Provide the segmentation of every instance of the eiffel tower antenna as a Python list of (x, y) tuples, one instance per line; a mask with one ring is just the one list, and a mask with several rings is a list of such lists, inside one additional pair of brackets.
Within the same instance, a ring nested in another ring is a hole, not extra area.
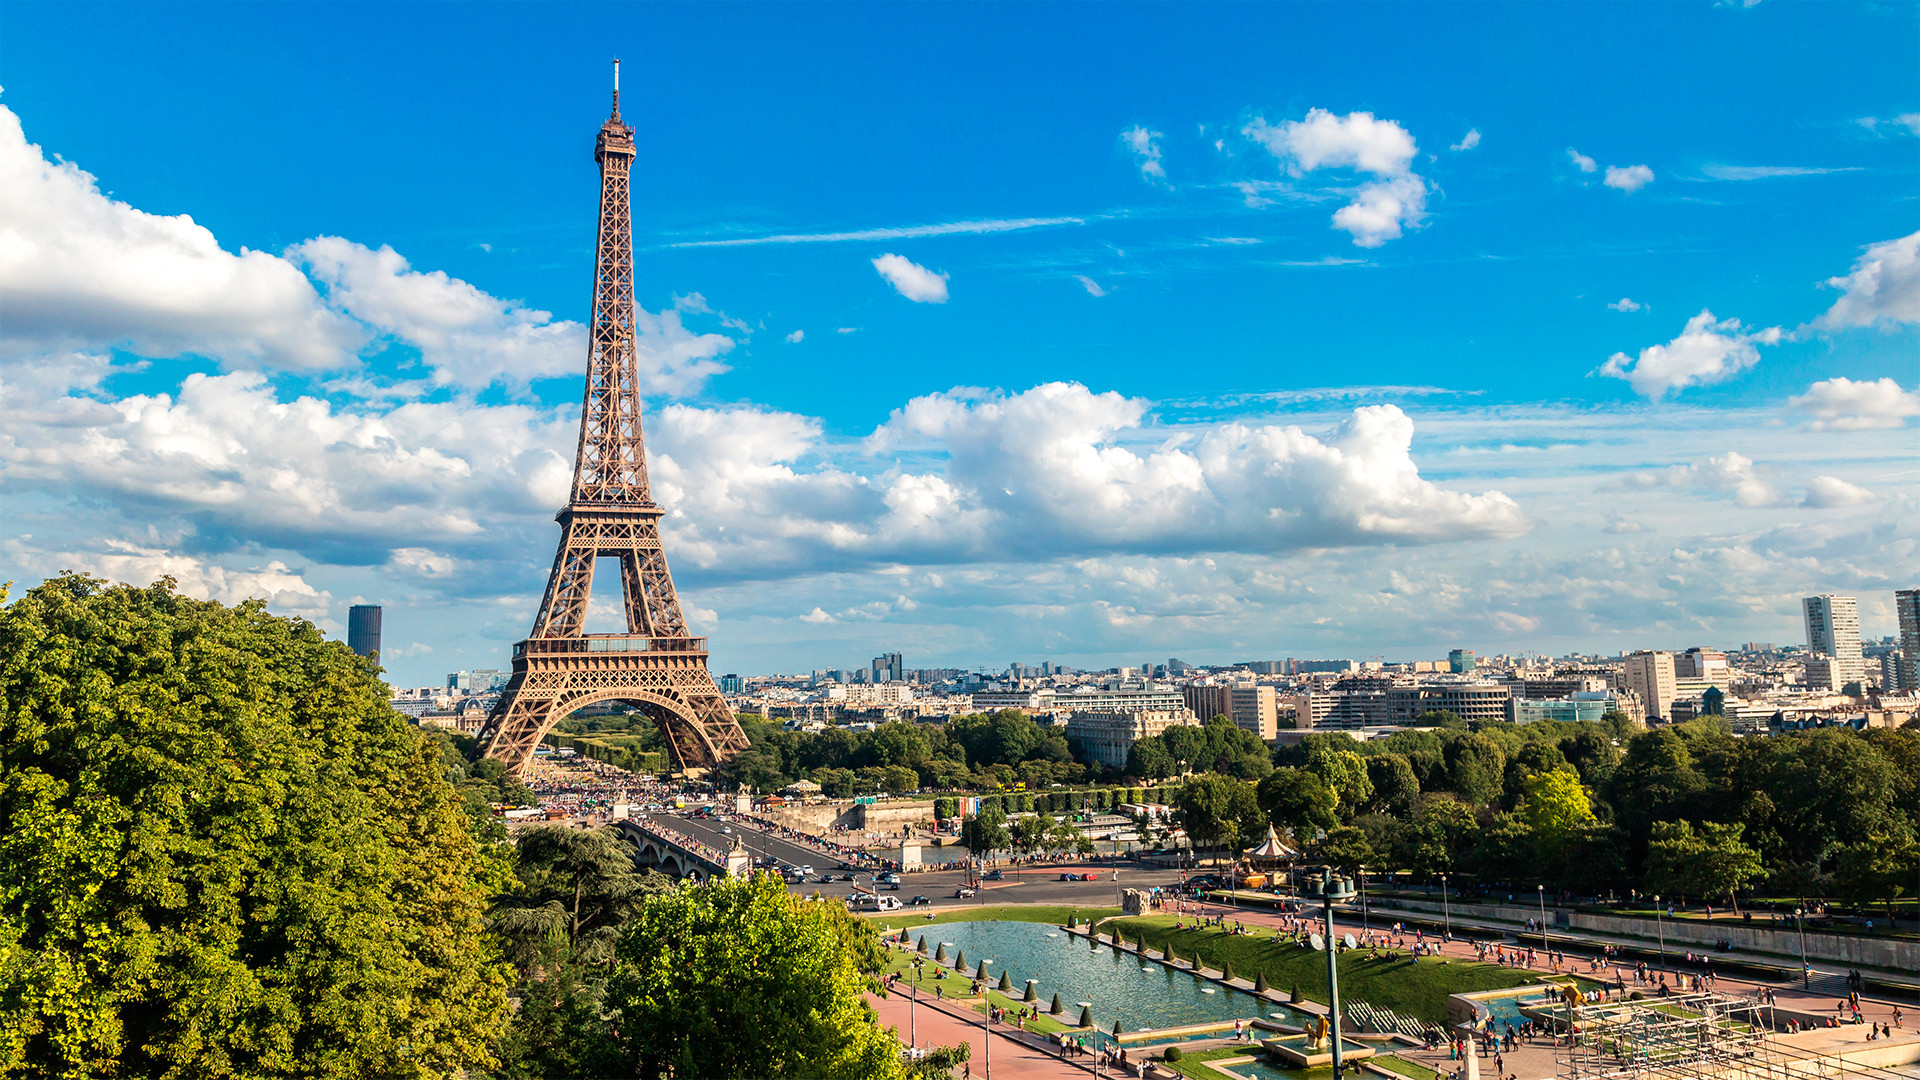
[[(581, 707), (609, 701), (627, 702), (652, 716), (663, 732), (677, 771), (698, 775), (748, 747), (747, 739), (708, 671), (706, 639), (689, 636), (660, 541), (659, 520), (665, 514), (650, 497), (638, 385), (629, 174), (636, 152), (631, 130), (619, 118), (617, 59), (612, 111), (598, 133), (594, 154), (602, 178), (584, 401), (570, 500), (556, 517), (562, 534), (544, 596), (529, 637), (513, 647), (512, 676), (479, 734), (487, 753), (519, 774), (553, 725)], [(597, 557), (617, 559), (627, 630), (626, 634), (585, 634), (584, 628)]]

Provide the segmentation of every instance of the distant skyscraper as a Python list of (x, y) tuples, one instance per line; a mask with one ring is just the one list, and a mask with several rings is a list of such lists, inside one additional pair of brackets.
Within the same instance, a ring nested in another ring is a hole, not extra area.
[(1477, 663), (1475, 651), (1466, 649), (1454, 649), (1449, 652), (1448, 659), (1450, 673), (1469, 673), (1475, 670)]
[(1864, 679), (1864, 662), (1862, 656), (1857, 601), (1852, 597), (1827, 594), (1803, 598), (1803, 607), (1809, 652), (1833, 658), (1832, 681), (1835, 689)]
[(1907, 691), (1920, 690), (1920, 589), (1896, 591), (1895, 595), (1901, 646), (1900, 689)]
[(381, 650), (382, 607), (377, 605), (355, 605), (350, 608), (348, 623), (348, 645), (356, 654), (377, 659)]
[(737, 674), (724, 674), (719, 681), (719, 688), (723, 694), (740, 694), (744, 692), (744, 682), (741, 676)]
[(873, 659), (871, 663), (872, 681), (877, 684), (883, 684), (888, 682), (903, 681), (905, 677), (902, 653), (887, 653)]

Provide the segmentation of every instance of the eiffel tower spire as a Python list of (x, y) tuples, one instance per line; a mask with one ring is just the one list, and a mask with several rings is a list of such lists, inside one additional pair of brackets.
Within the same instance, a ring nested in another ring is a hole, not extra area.
[[(577, 708), (605, 701), (626, 701), (649, 713), (662, 728), (678, 771), (703, 771), (747, 747), (747, 740), (707, 669), (706, 640), (689, 636), (660, 541), (658, 523), (664, 512), (652, 501), (647, 474), (638, 382), (629, 177), (635, 153), (631, 130), (619, 118), (616, 60), (613, 107), (595, 142), (601, 185), (588, 362), (574, 477), (568, 505), (555, 516), (563, 531), (544, 597), (529, 638), (515, 645), (512, 676), (480, 734), (488, 754), (521, 771), (547, 730)], [(589, 636), (584, 629), (597, 558), (618, 561), (627, 634)]]

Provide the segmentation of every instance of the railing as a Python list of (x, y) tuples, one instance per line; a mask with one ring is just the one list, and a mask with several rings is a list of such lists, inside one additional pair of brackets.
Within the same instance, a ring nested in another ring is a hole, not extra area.
[(707, 640), (703, 637), (654, 637), (639, 635), (587, 635), (569, 638), (528, 639), (513, 646), (515, 658), (533, 654), (549, 655), (556, 654), (660, 652), (685, 653), (705, 653)]

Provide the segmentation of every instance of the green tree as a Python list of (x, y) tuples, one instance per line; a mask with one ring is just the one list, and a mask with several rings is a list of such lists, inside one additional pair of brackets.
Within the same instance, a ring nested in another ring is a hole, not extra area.
[(1447, 743), (1444, 753), (1447, 770), (1447, 786), (1464, 800), (1475, 805), (1489, 805), (1498, 799), (1503, 789), (1505, 755), (1494, 741), (1484, 734), (1472, 733), (1454, 738)]
[(1654, 823), (1648, 850), (1645, 880), (1648, 891), (1706, 898), (1725, 894), (1737, 909), (1736, 891), (1767, 875), (1758, 853), (1743, 843), (1744, 825), (1737, 823), (1707, 823), (1698, 832), (1685, 820)]
[(1151, 736), (1136, 741), (1129, 749), (1126, 771), (1128, 775), (1145, 779), (1163, 779), (1175, 774), (1176, 764), (1167, 750), (1164, 740), (1157, 736)]
[(1402, 835), (1404, 849), (1396, 853), (1399, 863), (1422, 876), (1455, 871), (1472, 851), (1477, 839), (1478, 826), (1471, 808), (1451, 797), (1443, 795), (1427, 795), (1422, 799), (1418, 817)]
[(1532, 845), (1545, 861), (1556, 861), (1581, 831), (1596, 822), (1588, 793), (1570, 768), (1532, 774), (1526, 782), (1518, 809), (1519, 816), (1525, 822)]
[(505, 858), (475, 845), (440, 750), (390, 708), (375, 667), (303, 620), (272, 617), (258, 601), (229, 607), (178, 596), (170, 579), (142, 589), (63, 574), (0, 611), (0, 891), (0, 1073), (41, 1076), (437, 1077), (486, 1065), (488, 1041), (504, 1010), (507, 968), (492, 950), (482, 922), (488, 891), (506, 880)]
[(1318, 776), (1336, 796), (1336, 812), (1344, 819), (1350, 819), (1372, 799), (1373, 791), (1367, 764), (1359, 754), (1351, 750), (1331, 747), (1324, 743), (1316, 743), (1309, 749), (1304, 769)]
[(1256, 789), (1257, 802), (1273, 824), (1300, 833), (1315, 829), (1329, 829), (1337, 823), (1338, 797), (1317, 774), (1303, 769), (1279, 768), (1263, 779)]
[(1378, 855), (1372, 846), (1365, 830), (1352, 826), (1340, 826), (1331, 830), (1313, 848), (1314, 856), (1346, 875), (1358, 874), (1361, 867), (1368, 865), (1378, 866)]
[(514, 887), (495, 899), (488, 925), (507, 943), (509, 956), (525, 971), (560, 963), (595, 965), (607, 963), (618, 930), (648, 896), (666, 891), (672, 884), (663, 874), (638, 871), (630, 850), (609, 827), (588, 832), (559, 825), (543, 825), (524, 830), (516, 839)]
[(625, 1076), (729, 1078), (770, 1076), (856, 1080), (903, 1076), (899, 1047), (891, 1033), (880, 1029), (863, 994), (875, 988), (883, 956), (874, 935), (838, 903), (804, 900), (791, 894), (777, 879), (764, 875), (749, 880), (717, 879), (702, 887), (685, 887), (648, 901), (621, 937), (606, 997), (611, 1057)]
[(1369, 806), (1379, 812), (1402, 816), (1410, 815), (1421, 792), (1419, 781), (1407, 757), (1403, 754), (1389, 752), (1371, 755), (1366, 758), (1367, 775), (1373, 791)]
[(976, 856), (984, 857), (995, 851), (1008, 850), (1011, 840), (1004, 813), (997, 808), (983, 806), (981, 811), (963, 822), (960, 835), (962, 842)]
[(1176, 792), (1174, 802), (1178, 822), (1196, 846), (1214, 847), (1234, 844), (1248, 826), (1257, 819), (1260, 812), (1253, 785), (1242, 780), (1215, 774), (1207, 774), (1189, 779)]

